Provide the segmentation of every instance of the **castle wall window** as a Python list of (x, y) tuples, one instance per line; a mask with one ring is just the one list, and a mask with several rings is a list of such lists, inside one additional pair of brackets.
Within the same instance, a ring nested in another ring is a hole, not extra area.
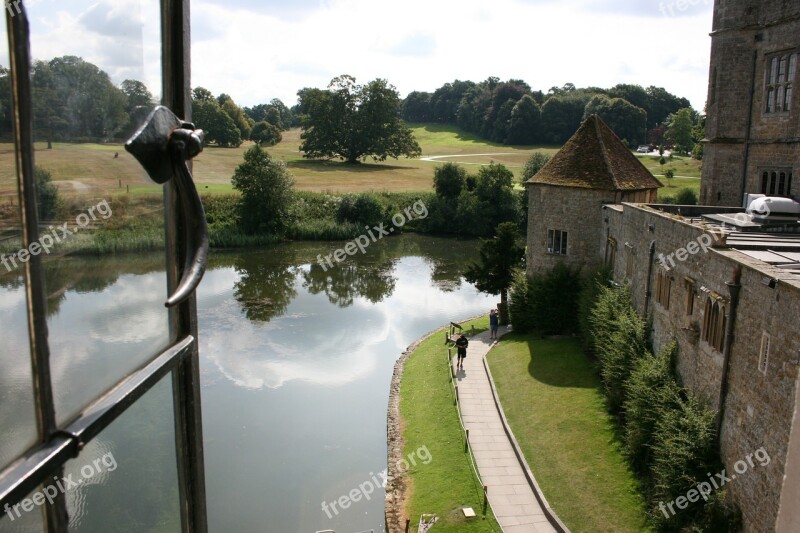
[(684, 282), (684, 286), (686, 291), (686, 303), (685, 308), (687, 316), (692, 316), (694, 312), (695, 288), (695, 281), (689, 278), (685, 278)]
[(702, 334), (701, 339), (706, 342), (717, 351), (721, 352), (723, 348), (725, 332), (727, 324), (726, 307), (722, 300), (709, 295), (705, 300)]
[(568, 231), (554, 230), (548, 229), (547, 244), (547, 253), (557, 255), (567, 255), (568, 245)]
[(670, 309), (669, 308), (671, 289), (671, 279), (670, 274), (666, 270), (660, 269), (656, 274), (656, 301), (666, 310)]
[(762, 170), (761, 175), (761, 185), (760, 190), (761, 194), (772, 196), (791, 196), (792, 190), (792, 184), (793, 174), (791, 170), (786, 169)]
[(765, 80), (765, 113), (770, 114), (787, 112), (791, 110), (793, 97), (793, 88), (797, 67), (797, 54), (784, 52), (767, 57)]
[(635, 249), (630, 243), (626, 243), (625, 246), (627, 251), (626, 258), (626, 268), (625, 275), (627, 279), (631, 279), (633, 275), (635, 263)]
[(761, 344), (759, 354), (758, 369), (762, 374), (766, 375), (768, 365), (768, 361), (770, 345), (770, 335), (764, 331), (762, 334)]
[(608, 237), (606, 251), (605, 264), (613, 270), (615, 264), (616, 258), (617, 242), (614, 237)]

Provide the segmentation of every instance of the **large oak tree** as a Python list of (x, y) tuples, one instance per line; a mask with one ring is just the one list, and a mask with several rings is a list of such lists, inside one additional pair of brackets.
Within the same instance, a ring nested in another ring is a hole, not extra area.
[(339, 158), (351, 163), (357, 163), (370, 157), (377, 161), (384, 161), (388, 157), (397, 158), (402, 155), (415, 158), (421, 154), (421, 150), (411, 131), (400, 118), (399, 113), (401, 101), (395, 88), (382, 79), (376, 79), (363, 86), (357, 84), (353, 76), (343, 75), (332, 80), (327, 90), (308, 88), (298, 91), (302, 130), (300, 149), (306, 158), (321, 159)]

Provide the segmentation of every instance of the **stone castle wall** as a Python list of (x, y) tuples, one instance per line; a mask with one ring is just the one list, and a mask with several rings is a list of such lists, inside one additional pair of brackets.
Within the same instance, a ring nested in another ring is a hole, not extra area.
[[(776, 269), (733, 250), (711, 248), (703, 244), (717, 240), (703, 229), (646, 207), (627, 205), (602, 210), (601, 219), (607, 218), (608, 236), (617, 241), (617, 251), (613, 266), (615, 280), (631, 284), (635, 307), (652, 318), (652, 338), (655, 350), (659, 350), (674, 340), (679, 344), (677, 371), (682, 384), (704, 399), (711, 409), (719, 409), (724, 362), (723, 354), (701, 338), (705, 299), (712, 293), (728, 298), (727, 282), (732, 281), (736, 265), (742, 268), (740, 296), (729, 363), (728, 389), (721, 436), (721, 455), (729, 473), (733, 472), (735, 463), (763, 447), (771, 459), (769, 466), (751, 468), (727, 487), (743, 511), (746, 531), (772, 531), (776, 521), (795, 406), (800, 348), (797, 319), (800, 314), (800, 283)], [(655, 279), (662, 253), (671, 279), (671, 290), (668, 308), (655, 300)], [(763, 332), (770, 334), (770, 350), (766, 374), (759, 371), (759, 356)], [(778, 286), (770, 288), (761, 282), (765, 278), (779, 278)], [(697, 252), (671, 256), (680, 248)], [(651, 263), (649, 252), (651, 242), (656, 250)], [(649, 274), (651, 298), (647, 298)], [(689, 315), (690, 291), (693, 304)], [(729, 302), (725, 313), (731, 313)]]

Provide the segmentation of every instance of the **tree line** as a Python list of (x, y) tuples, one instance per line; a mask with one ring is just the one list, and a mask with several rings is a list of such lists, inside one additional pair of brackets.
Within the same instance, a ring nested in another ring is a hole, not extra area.
[(495, 76), (481, 82), (455, 80), (431, 92), (412, 91), (403, 102), (401, 114), (404, 120), (411, 122), (437, 123), (454, 125), (490, 141), (507, 144), (562, 144), (577, 130), (583, 120), (591, 114), (597, 114), (624, 140), (631, 146), (648, 142), (657, 145), (664, 143), (664, 133), (672, 115), (685, 108), (691, 108), (689, 100), (669, 93), (662, 87), (619, 84), (609, 89), (596, 87), (578, 88), (570, 82), (561, 87), (551, 87), (547, 93), (535, 91), (523, 80), (513, 79), (502, 81)]
[[(117, 86), (111, 80), (108, 74), (97, 66), (77, 56), (62, 56), (45, 61), (37, 60), (32, 64), (31, 81), (35, 137), (37, 141), (57, 142), (107, 142), (127, 139), (143, 122), (157, 102), (152, 92), (139, 80), (127, 79)], [(238, 146), (245, 140), (252, 140), (263, 145), (273, 145), (281, 140), (281, 131), (300, 124), (290, 109), (278, 98), (251, 108), (238, 106), (229, 95), (223, 93), (217, 97), (205, 88), (199, 87), (193, 90), (193, 119), (197, 126), (205, 130), (208, 140), (223, 146)], [(11, 88), (10, 71), (0, 65), (0, 136), (9, 137), (12, 131)]]

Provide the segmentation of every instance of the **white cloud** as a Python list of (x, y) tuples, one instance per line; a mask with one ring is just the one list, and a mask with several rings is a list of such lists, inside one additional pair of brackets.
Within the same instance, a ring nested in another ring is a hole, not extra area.
[[(231, 94), (240, 105), (255, 105), (277, 97), (292, 105), (300, 87), (325, 87), (332, 77), (348, 72), (363, 82), (379, 77), (388, 79), (404, 95), (413, 90), (432, 90), (453, 79), (483, 80), (489, 76), (524, 79), (536, 90), (571, 82), (576, 85), (609, 87), (619, 82), (662, 86), (671, 92), (689, 98), (696, 109), (703, 109), (706, 94), (710, 46), (711, 0), (616, 0), (609, 1), (587, 0), (497, 0), (492, 3), (454, 0), (389, 2), (385, 0), (304, 0), (287, 7), (280, 2), (197, 0), (192, 3), (193, 85)], [(142, 77), (154, 93), (158, 93), (159, 33), (156, 2), (129, 0), (123, 2), (30, 0), (34, 56), (42, 59), (66, 54), (79, 55), (105, 69), (118, 84), (126, 77)]]

